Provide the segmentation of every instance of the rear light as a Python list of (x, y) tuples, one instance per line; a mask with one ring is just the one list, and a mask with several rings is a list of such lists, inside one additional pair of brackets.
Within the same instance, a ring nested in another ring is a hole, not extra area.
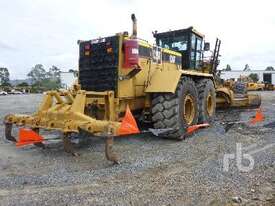
[(110, 47), (111, 48), (107, 48), (107, 53), (112, 53), (113, 51), (114, 50)]
[(86, 44), (85, 46), (85, 50), (90, 50), (91, 47), (90, 44)]

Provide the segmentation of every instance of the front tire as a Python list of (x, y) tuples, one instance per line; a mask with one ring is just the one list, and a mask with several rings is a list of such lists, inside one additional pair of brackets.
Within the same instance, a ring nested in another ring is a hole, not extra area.
[(199, 118), (198, 122), (201, 123), (210, 123), (214, 121), (216, 106), (216, 92), (214, 86), (213, 81), (209, 79), (202, 79), (197, 82), (197, 86), (199, 99)]
[(152, 101), (152, 118), (155, 129), (171, 129), (171, 131), (168, 131), (164, 136), (168, 138), (177, 139), (182, 139), (188, 127), (192, 125), (197, 124), (198, 120), (198, 94), (197, 89), (194, 82), (191, 78), (187, 77), (182, 77), (178, 84), (177, 88), (175, 93), (163, 93), (155, 94)]

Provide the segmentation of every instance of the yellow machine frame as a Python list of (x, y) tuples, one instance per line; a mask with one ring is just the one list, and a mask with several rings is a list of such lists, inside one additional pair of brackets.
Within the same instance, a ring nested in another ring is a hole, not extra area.
[[(123, 41), (132, 38), (136, 38), (135, 35), (131, 37), (123, 33), (119, 33), (119, 49), (118, 72), (118, 81), (116, 91), (107, 91), (101, 92), (91, 91), (87, 91), (79, 89), (69, 90), (65, 92), (57, 91), (51, 91), (47, 92), (37, 112), (32, 115), (21, 115), (15, 114), (7, 115), (4, 121), (6, 125), (6, 138), (13, 141), (17, 141), (11, 134), (12, 125), (25, 126), (37, 131), (39, 128), (62, 131), (64, 135), (63, 139), (66, 150), (72, 152), (67, 135), (71, 133), (77, 133), (83, 130), (94, 135), (106, 138), (106, 158), (117, 163), (117, 158), (111, 151), (113, 141), (113, 137), (119, 135), (118, 131), (121, 125), (121, 120), (123, 117), (128, 104), (132, 111), (141, 110), (145, 111), (150, 109), (151, 105), (151, 94), (160, 92), (165, 93), (175, 93), (179, 81), (182, 76), (188, 76), (197, 79), (204, 78), (211, 79), (215, 85), (214, 75), (207, 73), (189, 70), (185, 70), (178, 64), (172, 61), (162, 61), (159, 63), (154, 62), (151, 58), (140, 56), (139, 61), (140, 68), (123, 68), (123, 61), (124, 57), (123, 50)], [(226, 102), (231, 106), (237, 106), (234, 95), (229, 89), (221, 88), (217, 90), (218, 104), (224, 106)], [(169, 55), (172, 57), (181, 57), (180, 53), (170, 50), (162, 48), (161, 52)], [(100, 110), (96, 115), (90, 115), (86, 109), (94, 105)], [(154, 46), (143, 40), (138, 40), (138, 44), (144, 47), (153, 49)], [(239, 104), (245, 106), (251, 102), (249, 98), (245, 98), (245, 100)], [(133, 28), (136, 29), (135, 23)], [(131, 77), (131, 72), (134, 72)]]

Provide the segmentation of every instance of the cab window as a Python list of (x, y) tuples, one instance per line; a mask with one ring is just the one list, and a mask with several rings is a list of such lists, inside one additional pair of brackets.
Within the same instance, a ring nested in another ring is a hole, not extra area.
[(180, 41), (176, 42), (173, 42), (172, 45), (172, 49), (178, 51), (183, 51), (187, 50), (187, 41)]
[(188, 40), (187, 36), (181, 36), (179, 37), (167, 38), (159, 39), (158, 44), (160, 47), (170, 49), (176, 51), (186, 51), (188, 47)]
[(196, 49), (196, 38), (194, 34), (193, 34), (191, 38), (191, 47), (192, 49)]
[(191, 49), (190, 64), (190, 68), (196, 69), (201, 67), (202, 59), (202, 39), (194, 34), (192, 34), (191, 39)]

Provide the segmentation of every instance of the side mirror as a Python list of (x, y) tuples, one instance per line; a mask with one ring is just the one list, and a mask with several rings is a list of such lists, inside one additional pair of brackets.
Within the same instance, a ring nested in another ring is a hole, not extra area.
[(209, 51), (210, 49), (210, 43), (209, 42), (205, 42), (204, 45), (204, 51)]

